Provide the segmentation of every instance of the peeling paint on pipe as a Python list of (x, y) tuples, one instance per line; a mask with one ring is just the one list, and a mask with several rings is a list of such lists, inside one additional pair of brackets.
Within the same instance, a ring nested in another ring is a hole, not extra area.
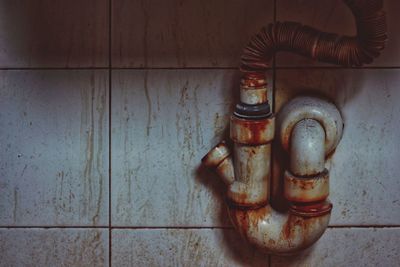
[[(279, 133), (286, 136), (280, 138), (283, 146), (292, 147), (290, 151), (294, 153), (292, 168), (286, 171), (284, 177), (284, 196), (289, 202), (289, 210), (285, 213), (280, 213), (272, 209), (269, 203), (269, 199), (271, 152), (271, 143), (274, 137), (275, 117), (269, 113), (267, 118), (255, 119), (250, 115), (246, 118), (241, 118), (236, 115), (232, 116), (230, 136), (234, 143), (233, 164), (234, 174), (227, 184), (227, 196), (230, 218), (236, 228), (247, 241), (268, 253), (285, 255), (298, 252), (310, 246), (318, 240), (328, 226), (331, 212), (332, 205), (327, 199), (329, 192), (329, 173), (324, 167), (324, 162), (326, 151), (332, 151), (339, 142), (342, 132), (343, 125), (340, 114), (334, 105), (320, 99), (303, 97), (291, 100), (279, 115)], [(227, 159), (231, 159), (227, 146), (223, 143), (218, 145), (203, 158), (203, 163), (207, 166), (216, 168)], [(221, 178), (226, 182), (227, 172), (220, 172)], [(315, 155), (303, 155), (306, 153), (315, 153)], [(302, 164), (308, 166), (296, 166)], [(226, 164), (230, 166), (231, 161)], [(261, 101), (261, 105), (266, 104)]]
[(317, 241), (321, 237), (328, 225), (330, 217), (330, 210), (324, 214), (317, 216), (305, 216), (297, 215), (293, 212), (285, 213), (280, 213), (272, 209), (271, 206), (265, 206), (258, 209), (250, 210), (245, 210), (232, 207), (229, 208), (229, 213), (232, 221), (242, 236), (250, 243), (256, 246), (261, 250), (267, 253), (278, 254), (278, 255), (293, 254), (309, 247)]

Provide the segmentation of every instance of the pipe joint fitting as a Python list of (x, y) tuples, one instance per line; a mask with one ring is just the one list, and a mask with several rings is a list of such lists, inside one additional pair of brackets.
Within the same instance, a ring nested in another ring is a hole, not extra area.
[(299, 203), (303, 203), (318, 202), (326, 200), (329, 194), (329, 172), (325, 168), (323, 172), (313, 177), (309, 177), (305, 178), (296, 176), (289, 171), (285, 171), (284, 176), (284, 195), (287, 200), (291, 202)]
[(259, 120), (251, 120), (239, 118), (236, 116), (231, 116), (230, 132), (230, 136), (232, 140), (236, 143), (247, 145), (261, 145), (270, 143), (274, 139), (275, 125), (275, 117), (271, 116), (267, 118)]
[(249, 105), (258, 105), (263, 104), (268, 102), (267, 97), (268, 93), (266, 77), (264, 73), (250, 73), (244, 75), (241, 80), (240, 89), (240, 99), (242, 103)]
[(289, 212), (294, 215), (304, 217), (302, 218), (320, 217), (328, 214), (330, 215), (333, 205), (328, 201), (322, 201), (320, 202), (303, 204), (305, 203), (291, 203), (290, 205)]
[(247, 183), (236, 181), (229, 186), (227, 192), (227, 197), (230, 204), (234, 206), (253, 209), (259, 207), (264, 206), (268, 204), (268, 191), (266, 190), (268, 187), (268, 181), (264, 180), (255, 182)]
[[(215, 170), (227, 185), (227, 200), (230, 217), (236, 228), (246, 240), (268, 253), (281, 254), (292, 254), (308, 247), (318, 240), (328, 226), (332, 205), (327, 199), (329, 192), (329, 172), (324, 168), (325, 156), (335, 148), (342, 133), (343, 126), (340, 114), (334, 105), (315, 98), (306, 97), (295, 99), (289, 102), (281, 112), (278, 121), (282, 144), (289, 153), (294, 155), (291, 160), (291, 168), (284, 173), (284, 196), (289, 202), (289, 211), (285, 213), (276, 212), (269, 204), (269, 199), (271, 168), (271, 143), (274, 137), (275, 127), (275, 117), (267, 112), (262, 113), (262, 118), (252, 114), (241, 117), (235, 115), (231, 116), (230, 137), (234, 142), (232, 154), (223, 141), (215, 147), (202, 159), (204, 165)], [(256, 79), (245, 81), (251, 84), (242, 84), (242, 89), (252, 88), (261, 82)], [(252, 105), (254, 112), (261, 110), (266, 103)], [(241, 103), (250, 106), (251, 104)]]

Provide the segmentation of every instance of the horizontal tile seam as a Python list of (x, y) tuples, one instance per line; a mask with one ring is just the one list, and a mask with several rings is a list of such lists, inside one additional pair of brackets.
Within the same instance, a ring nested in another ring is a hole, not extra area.
[[(0, 71), (4, 71), (8, 70), (10, 71), (47, 70), (64, 70), (62, 71), (71, 70), (240, 70), (236, 67), (187, 67), (183, 68), (177, 67), (162, 67), (146, 68), (124, 67), (111, 67), (113, 68), (105, 67), (73, 67), (69, 68), (47, 67), (39, 67), (35, 68), (0, 68)], [(276, 66), (275, 69), (278, 70), (308, 70), (306, 69), (313, 70), (368, 70), (370, 69), (375, 70), (396, 69), (400, 69), (400, 66), (387, 66), (353, 67), (327, 66), (292, 66), (282, 67)], [(269, 71), (274, 68), (270, 68)]]
[[(205, 229), (203, 230), (210, 229), (219, 229), (223, 230), (228, 229), (235, 229), (230, 226), (222, 227), (224, 226), (210, 227), (183, 226), (160, 227), (156, 226), (157, 227), (145, 226), (114, 226), (110, 227), (106, 226), (44, 226), (38, 225), (36, 226), (0, 226), (0, 229), (100, 229), (123, 230), (125, 229), (130, 230), (157, 230), (167, 229), (165, 230), (172, 229), (193, 230), (200, 229), (198, 230)], [(400, 229), (400, 225), (342, 225), (338, 226), (327, 226), (331, 229), (354, 228), (362, 229), (375, 228), (389, 228), (393, 229), (398, 228)]]

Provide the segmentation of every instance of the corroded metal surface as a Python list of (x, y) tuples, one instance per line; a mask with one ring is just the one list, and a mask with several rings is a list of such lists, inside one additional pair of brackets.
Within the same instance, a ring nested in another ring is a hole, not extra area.
[(284, 178), (284, 194), (287, 200), (295, 202), (312, 202), (323, 201), (328, 197), (329, 193), (329, 175), (328, 170), (325, 169), (322, 173), (306, 178), (302, 177), (298, 177), (294, 175), (289, 171), (285, 171)]
[(238, 118), (235, 116), (231, 116), (231, 125), (230, 129), (231, 139), (235, 142), (242, 144), (253, 145), (259, 145), (266, 144), (272, 141), (274, 136), (275, 128), (275, 117), (268, 118), (261, 120), (249, 120)]
[(286, 214), (282, 214), (274, 211), (269, 205), (258, 209), (250, 210), (237, 209), (233, 207), (229, 209), (231, 218), (234, 224), (243, 237), (252, 244), (254, 244), (264, 252), (276, 254), (289, 254), (298, 252), (310, 246), (319, 239), (324, 232), (328, 225), (330, 216), (330, 212), (324, 214), (319, 216), (311, 217), (305, 217), (296, 215), (292, 213)]
[(270, 167), (271, 145), (267, 144), (266, 145), (252, 146), (237, 144), (234, 145), (234, 155), (235, 163), (234, 165), (236, 181), (228, 187), (228, 198), (237, 205), (248, 206), (265, 204), (268, 200), (268, 194), (270, 171)]
[[(280, 115), (280, 132), (286, 136), (279, 139), (291, 144), (293, 156), (293, 170), (300, 173), (300, 177), (294, 175), (286, 170), (284, 182), (284, 195), (289, 204), (289, 212), (281, 214), (273, 210), (269, 204), (269, 195), (271, 179), (271, 142), (273, 138), (274, 121), (272, 116), (263, 120), (238, 118), (236, 112), (231, 118), (231, 127), (230, 136), (234, 143), (233, 149), (235, 174), (233, 183), (228, 184), (227, 193), (230, 217), (236, 228), (247, 241), (268, 253), (281, 254), (289, 254), (301, 251), (316, 242), (326, 229), (329, 221), (332, 205), (327, 199), (329, 192), (329, 172), (324, 170), (325, 150), (332, 151), (340, 140), (343, 126), (340, 114), (334, 105), (323, 100), (309, 97), (301, 97), (290, 101)], [(224, 142), (214, 148), (203, 158), (203, 162), (206, 166), (215, 168), (230, 155)], [(224, 172), (221, 179), (226, 180)], [(327, 134), (328, 143), (324, 141)], [(313, 155), (304, 155), (308, 153)]]
[(256, 73), (250, 73), (241, 78), (240, 93), (240, 98), (241, 102), (247, 104), (252, 105), (256, 105), (268, 102), (267, 96), (268, 98), (268, 90), (266, 78), (264, 74)]
[[(400, 143), (395, 141), (400, 134), (400, 123), (398, 99), (400, 99), (400, 76), (398, 70), (341, 69), (328, 70), (324, 69), (316, 70), (304, 69), (295, 70), (278, 70), (277, 74), (276, 107), (278, 111), (282, 109), (283, 105), (296, 96), (306, 94), (323, 95), (330, 99), (339, 107), (345, 123), (342, 139), (333, 154), (328, 155), (326, 165), (330, 172), (330, 199), (334, 204), (330, 225), (337, 226), (360, 225), (396, 225), (400, 220), (400, 201), (398, 191), (400, 190), (397, 176), (391, 174), (400, 172), (398, 161), (400, 157)], [(274, 166), (274, 181), (282, 178), (286, 162), (283, 160)], [(283, 188), (273, 188), (278, 192), (283, 192)], [(275, 182), (272, 186), (279, 184)]]

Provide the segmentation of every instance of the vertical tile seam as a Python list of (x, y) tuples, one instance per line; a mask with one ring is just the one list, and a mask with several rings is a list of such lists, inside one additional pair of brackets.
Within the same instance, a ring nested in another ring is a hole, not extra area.
[(109, 119), (108, 140), (108, 151), (109, 149), (108, 158), (108, 185), (109, 189), (108, 200), (108, 244), (108, 263), (109, 267), (113, 266), (112, 265), (112, 213), (111, 198), (112, 194), (111, 179), (111, 170), (112, 166), (111, 164), (112, 142), (111, 144), (112, 138), (112, 0), (109, 0), (108, 3), (108, 59), (108, 90), (109, 98), (108, 96), (109, 101), (108, 105), (109, 113), (108, 121)]
[[(276, 57), (274, 53), (272, 64), (272, 108), (272, 112), (275, 113), (275, 107), (276, 107), (275, 102), (275, 98), (276, 92), (275, 94), (276, 89), (275, 84), (276, 84), (275, 79), (276, 81)], [(277, 0), (274, 0), (273, 3), (273, 20), (274, 24), (276, 22), (277, 14)], [(271, 267), (272, 263), (272, 257), (269, 253), (268, 255), (268, 264), (267, 262), (268, 267)], [(274, 164), (271, 164), (270, 169), (272, 176), (274, 172), (273, 171)], [(275, 158), (274, 157), (274, 153), (272, 148), (271, 153), (271, 159)], [(272, 180), (272, 177), (269, 179)]]

